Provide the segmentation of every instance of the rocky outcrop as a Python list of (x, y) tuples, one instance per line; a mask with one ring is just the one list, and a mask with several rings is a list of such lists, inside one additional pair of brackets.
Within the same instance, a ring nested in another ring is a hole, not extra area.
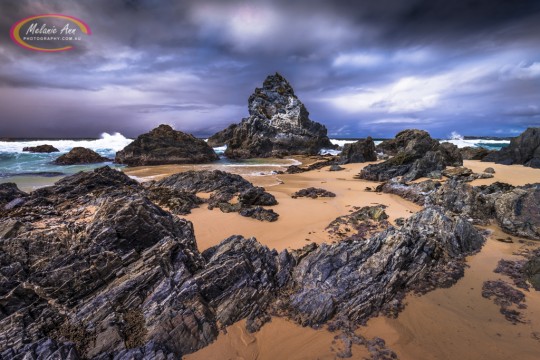
[(44, 144), (45, 145), (40, 145), (33, 147), (25, 147), (23, 148), (23, 152), (40, 153), (46, 153), (59, 152), (59, 150), (53, 146), (52, 145)]
[(161, 125), (149, 132), (140, 136), (116, 154), (115, 162), (132, 166), (141, 166), (171, 164), (193, 164), (206, 163), (218, 160), (219, 158), (212, 148), (203, 140), (196, 138), (192, 135), (173, 130), (169, 125)]
[(540, 199), (540, 184), (536, 184), (516, 188), (493, 196), (494, 200), (494, 204), (495, 218), (503, 230), (514, 235), (540, 240), (540, 213), (539, 209)]
[(441, 144), (436, 140), (432, 139), (427, 132), (420, 130), (406, 130), (397, 134), (395, 139), (385, 141), (378, 146), (379, 150), (393, 156), (393, 157), (381, 163), (368, 165), (361, 172), (358, 176), (361, 179), (376, 181), (385, 181), (398, 176), (402, 176), (404, 180), (409, 181), (423, 177), (435, 171), (441, 171), (447, 166), (457, 166), (464, 165), (461, 156), (456, 146), (448, 143)]
[(249, 98), (248, 103), (249, 117), (245, 118), (238, 124), (234, 124), (209, 138), (208, 142), (213, 146), (228, 145), (224, 155), (231, 158), (279, 157), (296, 154), (304, 154), (313, 155), (318, 153), (323, 148), (334, 148), (327, 136), (327, 129), (322, 125), (309, 119), (309, 114), (305, 107), (295, 94), (290, 84), (279, 73), (267, 77), (263, 84), (262, 88), (256, 88), (254, 93)]
[(529, 128), (519, 136), (511, 140), (510, 145), (496, 152), (491, 153), (482, 159), (482, 161), (493, 162), (506, 165), (519, 164), (530, 167), (536, 168), (540, 168), (540, 128)]
[(366, 241), (346, 241), (333, 245), (323, 245), (306, 255), (293, 270), (288, 299), (283, 300), (295, 320), (304, 325), (318, 325), (328, 321), (361, 324), (374, 314), (380, 312), (391, 313), (399, 308), (400, 297), (407, 290), (427, 291), (437, 286), (449, 286), (462, 276), (463, 268), (462, 258), (463, 254), (474, 252), (482, 246), (483, 239), (471, 224), (461, 218), (453, 218), (436, 208), (429, 208), (414, 215), (399, 229), (391, 227)]
[(61, 165), (91, 164), (111, 161), (112, 160), (100, 155), (93, 150), (81, 147), (75, 147), (67, 153), (57, 158), (54, 162), (54, 164)]
[[(277, 201), (273, 195), (267, 192), (261, 187), (256, 187), (241, 176), (217, 170), (211, 171), (189, 171), (172, 175), (159, 181), (150, 185), (151, 192), (157, 189), (168, 189), (173, 192), (188, 193), (182, 197), (193, 200), (181, 202), (186, 204), (187, 208), (183, 208), (185, 213), (203, 201), (194, 195), (199, 192), (211, 192), (208, 202), (208, 209), (218, 208), (222, 211), (227, 213), (232, 212), (238, 212), (243, 216), (250, 217), (262, 221), (276, 221), (279, 215), (271, 210), (262, 208), (259, 206), (270, 206), (277, 205)], [(238, 201), (234, 203), (230, 202), (236, 197)]]
[(460, 148), (459, 150), (462, 156), (463, 160), (482, 160), (488, 155), (495, 152), (495, 151), (486, 149), (481, 147), (463, 147), (465, 148)]
[(289, 166), (286, 171), (287, 174), (294, 174), (301, 173), (314, 170), (318, 170), (323, 168), (327, 166), (331, 166), (336, 165), (337, 160), (333, 157), (329, 157), (328, 159), (318, 159), (321, 161), (317, 161), (307, 166), (303, 166), (293, 165)]
[(358, 163), (373, 161), (377, 161), (377, 155), (375, 149), (375, 145), (371, 137), (369, 137), (364, 140), (360, 140), (354, 143), (349, 144), (345, 144), (341, 153), (338, 160), (339, 164)]
[[(401, 301), (406, 291), (424, 291), (451, 284), (462, 275), (464, 256), (479, 249), (483, 239), (469, 222), (435, 207), (424, 210), (410, 217), (400, 229), (391, 227), (368, 239), (349, 240), (333, 245), (310, 245), (301, 250), (276, 252), (251, 239), (234, 236), (200, 254), (197, 247), (192, 224), (159, 207), (148, 198), (148, 190), (119, 171), (106, 167), (64, 178), (53, 186), (30, 193), (19, 207), (0, 210), (0, 357), (8, 359), (46, 358), (52, 354), (61, 359), (93, 358), (98, 359), (179, 358), (209, 344), (216, 338), (221, 327), (246, 318), (248, 330), (255, 331), (273, 315), (284, 316), (305, 325), (331, 323), (333, 329), (352, 329), (379, 313), (394, 314), (402, 308)], [(3, 231), (14, 226), (17, 222), (16, 231)], [(199, 184), (191, 189), (209, 187)]]
[(314, 199), (318, 198), (319, 197), (334, 197), (337, 195), (336, 194), (321, 188), (317, 188), (311, 187), (310, 188), (302, 189), (292, 194), (291, 197), (295, 199), (301, 197), (308, 197)]

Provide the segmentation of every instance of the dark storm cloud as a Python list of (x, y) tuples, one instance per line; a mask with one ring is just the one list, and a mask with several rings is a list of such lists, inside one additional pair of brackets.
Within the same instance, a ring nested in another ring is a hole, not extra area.
[[(405, 127), (423, 128), (443, 137), (453, 131), (482, 135), (512, 133), (540, 123), (537, 114), (540, 97), (540, 1), (478, 0), (463, 1), (419, 0), (337, 1), (310, 0), (298, 1), (249, 1), (97, 0), (75, 1), (64, 0), (18, 1), (10, 0), (0, 3), (0, 32), (3, 45), (0, 49), (0, 107), (3, 111), (0, 136), (95, 136), (104, 131), (117, 131), (133, 136), (163, 122), (202, 136), (209, 135), (247, 115), (247, 98), (268, 74), (278, 71), (286, 76), (310, 111), (312, 118), (326, 124), (332, 136), (391, 136)], [(28, 51), (13, 44), (9, 38), (9, 29), (17, 20), (40, 13), (62, 13), (80, 18), (89, 24), (93, 32), (76, 51), (48, 54)]]

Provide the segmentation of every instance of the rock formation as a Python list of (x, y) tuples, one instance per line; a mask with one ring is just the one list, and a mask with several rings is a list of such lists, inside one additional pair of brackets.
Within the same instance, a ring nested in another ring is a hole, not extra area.
[(309, 119), (309, 114), (305, 107), (295, 94), (290, 84), (279, 74), (267, 76), (262, 88), (256, 88), (254, 93), (249, 98), (248, 103), (249, 117), (245, 118), (238, 124), (234, 124), (209, 138), (208, 142), (212, 147), (227, 144), (226, 157), (233, 158), (278, 157), (296, 154), (304, 154), (313, 155), (318, 153), (323, 148), (334, 148), (327, 136), (327, 129), (322, 125)]
[(527, 130), (517, 137), (511, 140), (510, 145), (496, 152), (491, 153), (482, 159), (482, 161), (493, 162), (506, 165), (519, 164), (530, 167), (536, 168), (540, 168), (540, 128), (528, 128)]
[(67, 153), (57, 158), (54, 163), (58, 165), (65, 165), (88, 164), (99, 163), (111, 161), (112, 160), (100, 155), (93, 150), (81, 147), (75, 147)]
[(465, 147), (459, 149), (463, 158), (463, 160), (482, 160), (488, 155), (495, 152), (494, 150), (488, 150), (484, 148), (480, 147)]
[(59, 150), (53, 146), (52, 145), (44, 144), (45, 145), (41, 145), (33, 147), (25, 147), (23, 148), (23, 152), (40, 153), (46, 153), (59, 152)]
[(375, 149), (375, 145), (371, 137), (364, 140), (360, 140), (354, 143), (349, 144), (345, 144), (339, 158), (339, 164), (356, 163), (360, 163), (377, 160), (377, 155)]
[(398, 176), (402, 176), (407, 182), (427, 175), (434, 171), (441, 171), (447, 166), (459, 166), (463, 165), (463, 161), (457, 147), (453, 144), (447, 143), (440, 144), (437, 140), (432, 139), (427, 132), (420, 130), (406, 130), (397, 134), (395, 139), (383, 141), (376, 149), (394, 157), (381, 163), (369, 165), (363, 169), (359, 175), (360, 179), (379, 181), (385, 181)]
[(169, 125), (161, 125), (147, 133), (140, 136), (116, 154), (115, 162), (132, 166), (162, 165), (165, 164), (193, 164), (206, 163), (218, 160), (219, 158), (212, 148), (203, 140), (195, 138), (194, 136), (178, 131), (173, 130)]
[[(0, 210), (0, 358), (4, 359), (160, 359), (179, 358), (209, 344), (217, 337), (219, 329), (242, 319), (247, 319), (248, 330), (256, 331), (273, 315), (286, 317), (304, 325), (331, 324), (333, 329), (353, 329), (380, 312), (394, 315), (402, 308), (401, 301), (406, 291), (426, 292), (438, 286), (448, 286), (462, 275), (464, 264), (463, 257), (479, 249), (484, 239), (466, 219), (449, 213), (438, 207), (428, 208), (412, 216), (399, 228), (390, 227), (368, 239), (350, 240), (333, 245), (310, 245), (300, 250), (276, 252), (253, 240), (234, 235), (200, 254), (197, 247), (192, 224), (160, 208), (147, 197), (148, 189), (118, 171), (106, 167), (64, 178), (52, 187), (42, 188), (27, 195), (17, 207)], [(174, 186), (183, 182), (177, 177), (160, 184)], [(214, 188), (199, 182), (192, 190)]]

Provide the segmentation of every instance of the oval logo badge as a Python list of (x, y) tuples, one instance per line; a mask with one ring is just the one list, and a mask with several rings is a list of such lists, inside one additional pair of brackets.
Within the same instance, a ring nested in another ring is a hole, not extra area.
[(10, 37), (17, 45), (30, 50), (45, 52), (57, 52), (71, 50), (75, 46), (82, 41), (84, 36), (91, 34), (91, 30), (86, 23), (74, 17), (60, 14), (42, 14), (28, 17), (19, 21), (12, 26), (10, 32)]

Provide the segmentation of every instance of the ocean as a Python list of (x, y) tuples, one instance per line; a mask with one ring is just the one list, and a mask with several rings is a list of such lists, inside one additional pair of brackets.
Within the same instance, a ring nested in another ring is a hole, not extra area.
[[(48, 185), (67, 175), (96, 168), (105, 165), (117, 168), (123, 167), (112, 162), (86, 165), (59, 166), (52, 163), (60, 155), (66, 153), (74, 147), (79, 146), (91, 149), (108, 158), (114, 159), (115, 153), (129, 144), (132, 140), (119, 133), (111, 134), (103, 133), (99, 139), (91, 139), (79, 140), (75, 139), (55, 140), (44, 139), (40, 140), (34, 139), (30, 140), (0, 141), (0, 183), (15, 182), (22, 188), (29, 190)], [(283, 160), (275, 162), (265, 159), (257, 159), (241, 161), (230, 161), (223, 156), (226, 146), (213, 149), (222, 157), (218, 164), (221, 169), (229, 166), (253, 168), (282, 166), (297, 163), (292, 159), (289, 164), (284, 164)], [(509, 140), (464, 139), (463, 137), (454, 134), (452, 138), (444, 141), (450, 142), (460, 147), (472, 146), (477, 147), (484, 147), (488, 149), (497, 150), (509, 144)], [(58, 148), (60, 152), (45, 154), (28, 153), (21, 150), (25, 147), (34, 146), (48, 144)], [(332, 144), (342, 146), (348, 143), (353, 143), (357, 139), (331, 139)], [(339, 154), (340, 150), (323, 149), (320, 154)], [(375, 143), (379, 144), (384, 139), (375, 139)]]

